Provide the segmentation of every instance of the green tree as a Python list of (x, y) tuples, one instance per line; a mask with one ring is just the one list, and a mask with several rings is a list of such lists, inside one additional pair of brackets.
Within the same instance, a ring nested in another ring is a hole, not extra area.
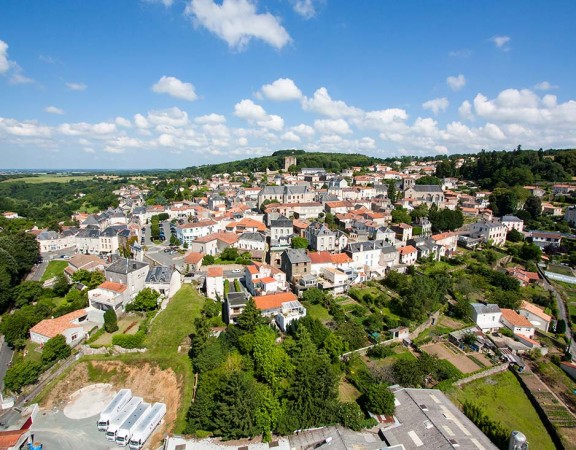
[(324, 304), (326, 299), (326, 295), (323, 290), (315, 287), (306, 290), (302, 295), (303, 300), (308, 302), (312, 304)]
[(542, 255), (542, 251), (537, 245), (525, 242), (520, 249), (518, 256), (522, 259), (526, 261), (532, 260), (533, 261), (539, 261)]
[(203, 257), (202, 264), (206, 266), (211, 265), (215, 263), (215, 258), (211, 255), (206, 255)]
[(108, 333), (112, 333), (118, 330), (119, 328), (117, 322), (117, 317), (116, 313), (113, 309), (109, 309), (105, 311), (104, 316), (104, 328)]
[(542, 208), (542, 203), (540, 198), (535, 196), (529, 196), (524, 204), (523, 210), (530, 214), (531, 219), (536, 219), (541, 216)]
[(275, 343), (276, 336), (273, 330), (267, 326), (258, 326), (253, 334), (252, 354), (255, 364), (255, 374), (270, 386), (274, 392), (277, 389), (282, 378), (288, 375), (292, 370), (289, 358), (283, 348)]
[(506, 239), (511, 242), (520, 242), (524, 240), (524, 236), (522, 233), (515, 229), (511, 229), (507, 234)]
[(157, 291), (151, 288), (143, 288), (136, 296), (134, 300), (126, 306), (126, 311), (152, 311), (158, 308), (158, 299), (160, 295)]
[(364, 395), (364, 405), (369, 412), (380, 415), (391, 415), (394, 413), (395, 405), (395, 399), (394, 395), (390, 390), (386, 384), (373, 384), (368, 386)]
[(66, 342), (66, 338), (62, 335), (57, 335), (47, 341), (44, 345), (42, 352), (42, 363), (45, 365), (51, 365), (59, 360), (64, 359), (70, 356), (72, 351), (70, 346)]
[(259, 309), (257, 308), (253, 298), (250, 298), (241, 314), (238, 317), (236, 322), (238, 328), (244, 331), (249, 333), (253, 333), (259, 325), (262, 325), (266, 323), (266, 319), (262, 317)]
[(37, 281), (24, 281), (19, 285), (15, 287), (13, 291), (15, 306), (20, 307), (24, 305), (32, 303), (38, 301), (45, 293), (42, 283)]
[(19, 393), (24, 386), (32, 384), (37, 381), (42, 370), (41, 364), (30, 359), (28, 359), (15, 364), (7, 370), (4, 380), (5, 385), (10, 391)]
[(397, 208), (391, 211), (392, 218), (392, 222), (397, 223), (405, 223), (410, 224), (412, 220), (410, 215), (406, 209), (402, 208)]
[(388, 198), (392, 204), (396, 203), (397, 199), (398, 199), (398, 195), (395, 181), (394, 180), (390, 180), (388, 181), (388, 185), (387, 194)]
[(343, 341), (347, 343), (350, 349), (357, 349), (363, 347), (366, 343), (366, 334), (363, 327), (357, 323), (353, 321), (346, 321), (338, 326), (338, 328), (336, 332), (338, 336), (340, 336)]
[(65, 275), (63, 273), (56, 276), (56, 281), (53, 286), (52, 288), (55, 295), (59, 297), (62, 297), (66, 295), (71, 287)]
[(291, 239), (291, 244), (292, 248), (297, 249), (307, 249), (309, 244), (307, 239), (301, 237), (295, 236)]
[(338, 404), (337, 413), (340, 424), (355, 431), (360, 431), (364, 428), (366, 423), (365, 416), (360, 407), (356, 402), (344, 402)]
[(239, 256), (238, 249), (233, 247), (228, 247), (223, 250), (223, 251), (220, 256), (223, 261), (235, 261)]

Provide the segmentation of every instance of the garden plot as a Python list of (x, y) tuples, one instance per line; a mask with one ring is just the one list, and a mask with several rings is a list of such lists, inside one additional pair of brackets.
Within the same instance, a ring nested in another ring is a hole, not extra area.
[(422, 350), (429, 354), (434, 355), (441, 359), (445, 359), (451, 363), (464, 374), (472, 373), (481, 369), (482, 368), (462, 353), (452, 349), (443, 343), (438, 343), (434, 344), (428, 344), (421, 347)]

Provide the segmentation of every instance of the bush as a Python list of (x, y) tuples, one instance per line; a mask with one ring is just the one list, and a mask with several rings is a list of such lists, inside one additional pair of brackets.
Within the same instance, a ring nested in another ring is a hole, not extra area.
[(394, 353), (393, 349), (389, 346), (380, 345), (376, 345), (376, 346), (370, 348), (367, 352), (367, 356), (378, 359), (388, 357), (394, 354)]
[(57, 335), (46, 342), (43, 348), (42, 355), (42, 363), (45, 365), (50, 365), (62, 359), (64, 359), (70, 356), (72, 351), (70, 346), (66, 342), (66, 338), (62, 335)]
[(118, 330), (119, 328), (117, 324), (117, 317), (115, 311), (112, 309), (110, 309), (104, 312), (104, 327), (107, 333), (112, 333)]
[(35, 383), (38, 379), (42, 371), (42, 367), (40, 363), (30, 360), (25, 360), (16, 364), (15, 364), (7, 370), (4, 380), (6, 388), (13, 392), (21, 392), (22, 387)]
[(128, 349), (143, 348), (144, 341), (145, 335), (140, 331), (133, 335), (127, 334), (118, 334), (113, 336), (112, 340), (112, 344)]

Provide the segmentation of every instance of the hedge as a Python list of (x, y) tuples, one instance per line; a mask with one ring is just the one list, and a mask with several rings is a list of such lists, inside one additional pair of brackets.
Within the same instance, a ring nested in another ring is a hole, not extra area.
[(112, 337), (112, 344), (128, 349), (143, 348), (144, 339), (146, 335), (140, 331), (135, 334), (117, 334)]

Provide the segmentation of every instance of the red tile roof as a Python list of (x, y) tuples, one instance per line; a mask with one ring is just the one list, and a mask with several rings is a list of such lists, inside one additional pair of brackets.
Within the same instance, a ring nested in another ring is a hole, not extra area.
[(0, 431), (0, 450), (3, 450), (13, 448), (17, 444), (19, 439), (26, 433), (30, 431), (27, 429), (22, 429), (18, 430)]
[(31, 328), (30, 332), (35, 333), (50, 338), (54, 337), (62, 333), (69, 328), (78, 327), (78, 325), (73, 325), (72, 322), (87, 314), (86, 309), (81, 309), (54, 319), (47, 319), (43, 320)]
[(312, 264), (328, 264), (332, 263), (332, 261), (331, 256), (329, 252), (309, 252), (308, 255), (310, 259)]
[(287, 293), (274, 294), (263, 296), (258, 296), (254, 297), (254, 300), (258, 309), (263, 310), (267, 310), (271, 309), (280, 308), (283, 303), (297, 300), (296, 295), (290, 292), (285, 292)]
[(501, 308), (502, 316), (507, 322), (516, 327), (535, 328), (526, 317), (520, 315), (511, 309)]
[(338, 253), (334, 254), (330, 254), (332, 263), (337, 264), (348, 263), (352, 261), (352, 259), (345, 253)]
[(97, 288), (113, 291), (120, 293), (124, 292), (127, 288), (127, 286), (121, 283), (109, 281), (106, 281), (101, 284)]
[(206, 236), (200, 237), (194, 240), (195, 243), (206, 243), (210, 242), (214, 240), (219, 240), (224, 242), (230, 245), (236, 243), (239, 238), (235, 233), (219, 232), (215, 232), (217, 233), (212, 233)]
[(219, 267), (209, 267), (207, 272), (207, 276), (210, 277), (222, 277), (223, 275), (223, 268)]
[(184, 261), (187, 264), (196, 264), (202, 260), (204, 255), (202, 253), (198, 252), (190, 252), (185, 256)]
[(400, 254), (402, 254), (403, 255), (412, 253), (417, 252), (417, 249), (411, 245), (407, 245), (409, 246), (400, 247), (399, 250)]

